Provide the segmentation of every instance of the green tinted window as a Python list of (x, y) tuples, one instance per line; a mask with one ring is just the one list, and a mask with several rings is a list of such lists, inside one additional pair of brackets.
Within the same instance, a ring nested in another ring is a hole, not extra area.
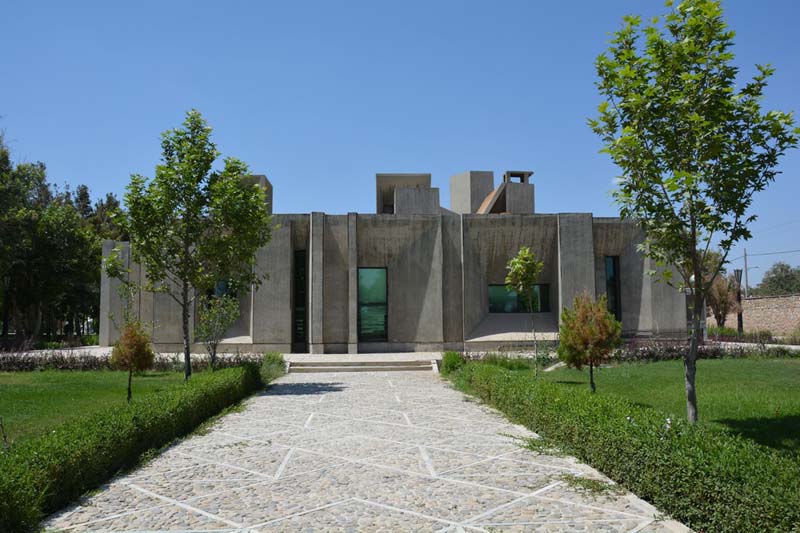
[(387, 273), (385, 268), (358, 268), (358, 335), (360, 341), (387, 341), (387, 321), (388, 317), (387, 294)]
[[(530, 313), (530, 307), (526, 299), (521, 297), (513, 290), (508, 290), (505, 285), (489, 285), (488, 289), (489, 303), (489, 313)], [(550, 312), (549, 284), (538, 284), (534, 286), (533, 297), (533, 307), (535, 312)]]

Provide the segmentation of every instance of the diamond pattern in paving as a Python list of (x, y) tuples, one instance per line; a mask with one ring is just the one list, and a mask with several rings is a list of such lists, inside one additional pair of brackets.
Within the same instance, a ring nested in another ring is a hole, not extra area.
[(521, 447), (534, 434), (505, 420), (498, 412), (467, 399), (432, 372), (377, 372), (369, 373), (291, 374), (280, 379), (267, 392), (247, 400), (245, 411), (223, 417), (206, 434), (185, 439), (139, 469), (117, 479), (73, 507), (51, 517), (44, 526), (49, 529), (83, 531), (294, 531), (299, 530), (414, 531), (686, 531), (682, 524), (662, 519), (656, 509), (633, 495), (615, 490), (591, 493), (573, 487), (568, 476), (588, 477), (608, 482), (601, 474), (572, 458), (540, 454)]

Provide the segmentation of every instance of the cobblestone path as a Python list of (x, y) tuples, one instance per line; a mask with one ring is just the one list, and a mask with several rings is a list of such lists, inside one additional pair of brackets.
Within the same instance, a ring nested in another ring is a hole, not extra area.
[(658, 510), (631, 494), (608, 490), (594, 492), (576, 487), (575, 477), (605, 480), (596, 471), (569, 458), (539, 454), (521, 447), (521, 437), (534, 436), (523, 428), (510, 424), (497, 412), (472, 401), (450, 387), (434, 372), (291, 374), (278, 380), (266, 393), (249, 399), (243, 411), (223, 417), (209, 432), (182, 441), (142, 467), (115, 480), (79, 504), (51, 517), (44, 526), (49, 529), (89, 530), (256, 531), (336, 530), (563, 531), (683, 531), (679, 523), (660, 520)]

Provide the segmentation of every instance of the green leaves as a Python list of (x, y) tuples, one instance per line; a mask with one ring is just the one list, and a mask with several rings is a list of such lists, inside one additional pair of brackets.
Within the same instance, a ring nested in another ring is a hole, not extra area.
[[(603, 149), (623, 171), (614, 195), (623, 217), (638, 219), (647, 235), (645, 252), (654, 259), (681, 265), (678, 270), (687, 285), (695, 270), (692, 259), (697, 250), (707, 250), (713, 241), (726, 254), (735, 243), (750, 236), (746, 226), (754, 217), (749, 211), (754, 193), (763, 190), (776, 178), (779, 159), (787, 150), (797, 146), (798, 134), (792, 113), (760, 110), (763, 92), (775, 68), (757, 64), (758, 74), (737, 91), (736, 82), (737, 69), (732, 63), (733, 32), (727, 28), (719, 1), (711, 0), (687, 0), (677, 5), (665, 16), (642, 29), (639, 17), (624, 17), (622, 28), (615, 33), (608, 50), (597, 57), (598, 89), (603, 98), (596, 118), (589, 119), (589, 126), (603, 140)], [(638, 40), (639, 31), (647, 37), (643, 43)], [(698, 286), (694, 289), (702, 291), (708, 287)]]
[(225, 280), (234, 285), (246, 288), (261, 281), (253, 270), (255, 251), (269, 242), (271, 231), (271, 221), (263, 192), (251, 183), (245, 163), (226, 157), (222, 171), (211, 170), (219, 153), (211, 139), (211, 129), (197, 110), (190, 110), (182, 127), (162, 133), (162, 163), (157, 166), (155, 177), (151, 180), (139, 175), (132, 175), (125, 197), (129, 211), (126, 226), (130, 235), (134, 260), (144, 265), (151, 280), (150, 290), (163, 289), (177, 299), (184, 282), (202, 294), (219, 280)]

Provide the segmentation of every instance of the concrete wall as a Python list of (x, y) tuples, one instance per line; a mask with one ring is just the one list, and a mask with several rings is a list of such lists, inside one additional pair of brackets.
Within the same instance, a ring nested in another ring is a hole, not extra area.
[(463, 327), (464, 335), (468, 338), (488, 314), (488, 284), (504, 284), (507, 262), (524, 246), (529, 246), (534, 253), (545, 265), (539, 278), (540, 282), (550, 284), (550, 299), (552, 311), (556, 312), (558, 308), (558, 228), (556, 215), (463, 215), (463, 302), (464, 310)]
[[(442, 243), (441, 216), (413, 215), (358, 215), (357, 220), (357, 254), (359, 267), (387, 267), (388, 313), (388, 342), (415, 346), (422, 350), (425, 346), (441, 346), (443, 341), (442, 330)], [(373, 343), (373, 345), (359, 345), (359, 351), (387, 348)]]
[(587, 213), (564, 213), (557, 215), (558, 227), (558, 274), (559, 282), (558, 305), (559, 312), (565, 307), (571, 307), (575, 297), (585, 292), (591, 295), (595, 293), (595, 281), (593, 239), (592, 226), (592, 215)]
[(398, 215), (420, 214), (431, 215), (439, 214), (441, 211), (438, 188), (421, 188), (399, 187), (394, 190), (394, 213)]
[(505, 212), (513, 214), (531, 214), (535, 212), (534, 184), (525, 183), (507, 182), (505, 188), (505, 204), (506, 202)]
[[(797, 332), (800, 327), (800, 295), (788, 295), (786, 296), (754, 297), (742, 300), (743, 318), (743, 324), (745, 332), (752, 332), (760, 330), (768, 330), (775, 335), (787, 335)], [(737, 314), (729, 314), (726, 318), (725, 327), (737, 328)], [(715, 320), (711, 316), (708, 320), (709, 325), (716, 325)]]
[(327, 214), (324, 218), (324, 235), (323, 239), (324, 259), (323, 299), (324, 303), (323, 316), (323, 336), (325, 347), (324, 352), (347, 352), (349, 317), (348, 224), (348, 215), (331, 216)]
[(623, 333), (627, 335), (639, 335), (682, 336), (686, 331), (685, 296), (680, 292), (650, 275), (649, 271), (656, 270), (656, 266), (638, 251), (638, 246), (644, 241), (644, 236), (640, 228), (633, 221), (625, 221), (615, 218), (593, 218), (595, 285), (595, 293), (598, 298), (606, 294), (605, 277), (605, 256), (618, 256), (620, 267), (620, 289)]
[(287, 352), (291, 350), (292, 330), (292, 296), (293, 268), (292, 235), (293, 223), (289, 220), (282, 220), (279, 227), (273, 230), (271, 243), (257, 252), (257, 273), (261, 276), (267, 276), (253, 296), (252, 333), (252, 343), (265, 350), (275, 350)]
[(450, 177), (450, 210), (458, 214), (471, 214), (476, 213), (482, 202), (494, 189), (493, 171), (467, 171)]

